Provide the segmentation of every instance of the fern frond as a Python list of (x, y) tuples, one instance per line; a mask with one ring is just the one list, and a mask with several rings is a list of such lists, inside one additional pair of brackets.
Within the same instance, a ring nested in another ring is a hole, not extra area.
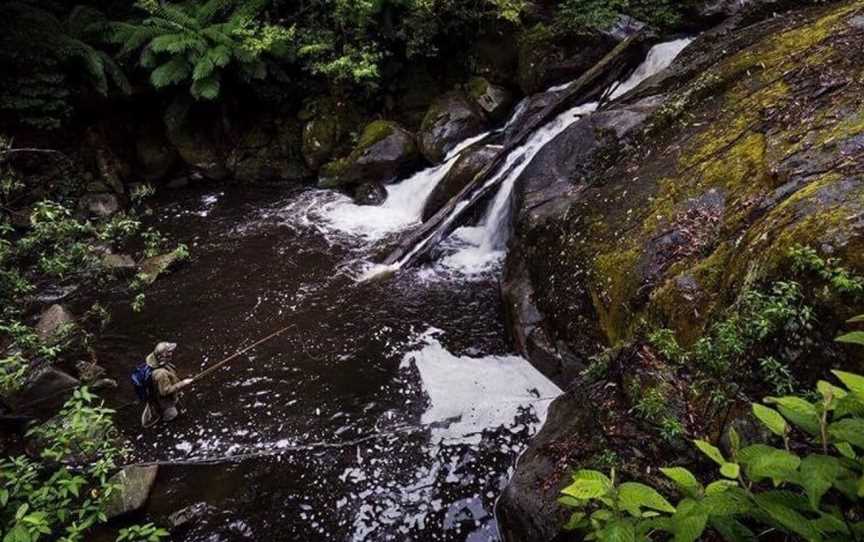
[(216, 69), (226, 66), (230, 62), (231, 58), (230, 50), (226, 47), (218, 44), (215, 48), (208, 50), (196, 64), (193, 73), (193, 80), (195, 81), (203, 79), (210, 76)]
[(184, 53), (191, 50), (203, 53), (207, 48), (207, 43), (201, 38), (199, 34), (192, 32), (180, 32), (182, 33), (166, 34), (160, 35), (151, 41), (149, 47), (156, 53), (166, 53), (175, 54)]
[(104, 40), (110, 34), (110, 27), (103, 13), (97, 9), (89, 6), (78, 5), (71, 10), (65, 21), (65, 25), (69, 35), (78, 38), (92, 37), (98, 40)]
[(102, 59), (104, 70), (107, 75), (113, 83), (122, 93), (127, 95), (131, 93), (131, 85), (125, 73), (117, 63), (109, 54), (102, 51), (97, 52)]
[(121, 49), (118, 53), (118, 56), (126, 56), (144, 46), (157, 37), (162, 33), (159, 29), (151, 26), (137, 25), (126, 23), (116, 23), (111, 25), (113, 32), (110, 36), (111, 41), (121, 45)]
[(205, 27), (212, 23), (215, 18), (226, 11), (230, 7), (234, 4), (234, 0), (209, 0), (198, 7), (195, 14), (197, 20), (200, 27)]
[(188, 78), (191, 72), (191, 67), (184, 57), (177, 56), (153, 70), (150, 78), (151, 82), (157, 89), (179, 83)]
[(189, 14), (179, 5), (174, 5), (166, 3), (159, 6), (151, 19), (162, 19), (158, 23), (185, 29), (200, 29), (200, 26), (195, 18)]
[(191, 86), (191, 94), (197, 99), (215, 100), (219, 95), (221, 84), (219, 78), (215, 76), (210, 76), (208, 77), (194, 81)]
[(269, 3), (269, 0), (244, 0), (232, 14), (228, 21), (235, 21), (239, 22), (246, 21), (252, 21), (260, 14)]

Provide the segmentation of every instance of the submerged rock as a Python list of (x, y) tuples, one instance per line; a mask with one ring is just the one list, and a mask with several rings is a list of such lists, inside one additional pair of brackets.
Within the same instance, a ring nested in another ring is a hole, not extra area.
[(171, 252), (145, 259), (141, 262), (139, 276), (144, 284), (152, 284), (162, 274), (166, 272), (173, 266), (187, 257), (186, 251), (180, 248)]
[(117, 484), (119, 488), (106, 503), (105, 512), (109, 520), (127, 513), (133, 512), (142, 508), (148, 499), (158, 473), (158, 466), (133, 466), (124, 468), (110, 479), (109, 483)]
[(422, 217), (424, 221), (432, 216), (474, 179), (474, 178), (501, 149), (499, 145), (489, 145), (477, 144), (462, 152), (448, 173), (436, 186), (427, 199), (424, 208)]
[(323, 188), (333, 188), (346, 185), (353, 185), (369, 181), (384, 183), (391, 183), (411, 171), (418, 165), (419, 155), (413, 134), (395, 123), (381, 120), (371, 123), (364, 130), (356, 146), (347, 157), (326, 164), (319, 172), (319, 186)]
[(383, 204), (386, 200), (388, 195), (386, 188), (381, 183), (375, 182), (368, 182), (362, 184), (355, 189), (354, 198), (355, 202), (359, 205), (364, 205), (375, 206)]
[(433, 102), (425, 116), (418, 138), (421, 153), (432, 163), (439, 163), (443, 161), (448, 153), (461, 142), (471, 137), (478, 135), (488, 128), (487, 119), (482, 109), (478, 106), (462, 92), (454, 91), (441, 96)]

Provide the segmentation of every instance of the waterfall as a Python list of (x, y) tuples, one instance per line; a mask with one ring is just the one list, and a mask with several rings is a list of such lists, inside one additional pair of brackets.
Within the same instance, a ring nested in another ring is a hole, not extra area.
[[(453, 243), (459, 246), (458, 250), (442, 259), (441, 264), (445, 267), (467, 274), (475, 274), (484, 271), (504, 257), (509, 231), (507, 225), (510, 218), (510, 200), (516, 181), (541, 149), (575, 122), (597, 109), (597, 103), (587, 103), (567, 111), (534, 133), (526, 144), (511, 152), (505, 163), (486, 184), (494, 183), (504, 179), (496, 195), (479, 226), (458, 228), (453, 234)], [(692, 39), (679, 39), (655, 45), (651, 48), (646, 58), (625, 82), (613, 86), (610, 99), (614, 100), (636, 87), (646, 79), (668, 67)], [(568, 85), (554, 87), (547, 92), (559, 91)], [(403, 261), (410, 258), (410, 253)]]
[(285, 214), (289, 216), (311, 216), (303, 222), (310, 224), (316, 224), (331, 232), (361, 238), (371, 242), (377, 241), (416, 223), (420, 222), (425, 202), (438, 183), (443, 180), (464, 150), (489, 136), (489, 131), (465, 140), (450, 151), (443, 163), (420, 171), (400, 182), (386, 186), (387, 198), (381, 206), (367, 206), (357, 205), (352, 198), (331, 190), (318, 190), (309, 192), (305, 197), (293, 203)]

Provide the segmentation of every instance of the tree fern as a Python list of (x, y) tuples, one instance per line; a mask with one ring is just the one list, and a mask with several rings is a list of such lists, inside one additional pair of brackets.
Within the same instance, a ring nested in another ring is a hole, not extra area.
[(137, 4), (148, 14), (140, 23), (117, 23), (113, 30), (113, 40), (121, 45), (121, 55), (127, 56), (140, 49), (138, 64), (151, 72), (150, 81), (157, 89), (186, 84), (188, 94), (197, 100), (215, 100), (223, 87), (226, 73), (235, 73), (241, 80), (262, 79), (268, 74), (267, 62), (290, 41), (293, 35), (289, 30), (257, 22), (256, 17), (267, 4), (266, 0), (209, 0), (202, 3), (192, 2), (159, 4), (152, 0), (141, 1)]

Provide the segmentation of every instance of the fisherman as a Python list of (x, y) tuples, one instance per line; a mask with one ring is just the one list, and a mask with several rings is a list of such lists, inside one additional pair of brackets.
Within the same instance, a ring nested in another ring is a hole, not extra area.
[(146, 405), (141, 418), (141, 423), (144, 428), (152, 427), (160, 421), (170, 422), (178, 416), (178, 392), (192, 383), (193, 379), (180, 380), (177, 375), (175, 366), (171, 363), (177, 343), (160, 342), (146, 358), (146, 366), (153, 370), (150, 375)]

